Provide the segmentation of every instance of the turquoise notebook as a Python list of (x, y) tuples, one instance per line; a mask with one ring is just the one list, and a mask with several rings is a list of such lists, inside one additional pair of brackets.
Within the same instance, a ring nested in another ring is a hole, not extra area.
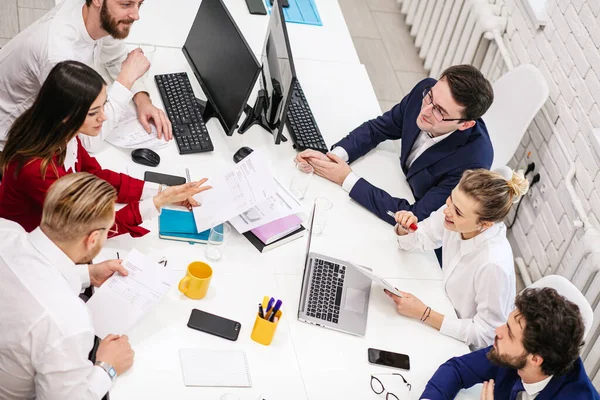
[(189, 242), (190, 244), (197, 243), (207, 243), (211, 229), (198, 233), (194, 219), (193, 212), (168, 209), (162, 209), (159, 219), (159, 238), (163, 239)]

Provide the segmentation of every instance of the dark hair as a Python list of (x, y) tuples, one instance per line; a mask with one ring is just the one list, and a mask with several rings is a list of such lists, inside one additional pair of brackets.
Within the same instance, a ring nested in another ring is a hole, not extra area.
[(464, 107), (462, 116), (466, 120), (475, 120), (481, 117), (488, 109), (491, 105), (494, 98), (493, 89), (490, 83), (478, 69), (471, 65), (454, 65), (446, 69), (441, 75), (440, 80), (444, 79), (449, 85), (452, 96), (457, 103)]
[(92, 0), (85, 0), (86, 6), (91, 6), (92, 2)]
[(9, 130), (6, 143), (0, 161), (0, 167), (5, 172), (10, 162), (14, 160), (18, 162), (15, 172), (15, 177), (26, 162), (34, 158), (42, 158), (41, 170), (42, 176), (45, 176), (47, 167), (51, 164), (56, 174), (56, 166), (51, 162), (53, 157), (59, 156), (59, 166), (64, 162), (67, 143), (77, 134), (79, 129), (84, 123), (90, 107), (100, 93), (105, 82), (101, 76), (91, 68), (84, 64), (76, 61), (64, 61), (57, 64), (50, 72), (39, 92), (32, 106), (17, 118)]
[(516, 297), (515, 304), (518, 311), (525, 321), (522, 343), (526, 352), (542, 357), (541, 369), (545, 375), (563, 375), (569, 371), (579, 356), (579, 350), (583, 346), (584, 324), (578, 306), (557, 293), (556, 289), (548, 288), (532, 288), (524, 290)]

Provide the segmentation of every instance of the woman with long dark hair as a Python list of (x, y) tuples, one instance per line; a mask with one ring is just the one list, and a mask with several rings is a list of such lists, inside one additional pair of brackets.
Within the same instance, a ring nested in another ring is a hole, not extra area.
[(104, 107), (107, 98), (105, 81), (97, 72), (84, 64), (76, 61), (64, 61), (55, 66), (44, 83), (33, 105), (16, 120), (9, 131), (6, 145), (0, 157), (0, 167), (3, 172), (3, 179), (0, 185), (0, 217), (18, 222), (28, 231), (35, 229), (41, 221), (42, 208), (46, 193), (51, 184), (62, 176), (76, 172), (89, 172), (107, 181), (118, 190), (117, 202), (128, 204), (116, 213), (115, 225), (108, 236), (129, 233), (133, 236), (141, 236), (149, 231), (139, 226), (144, 221), (157, 216), (161, 207), (171, 203), (185, 205), (189, 207), (198, 205), (191, 196), (211, 188), (203, 185), (207, 179), (172, 187), (164, 187), (136, 179), (126, 175), (103, 169), (95, 159), (82, 146), (77, 134), (95, 136), (100, 133), (105, 120)]

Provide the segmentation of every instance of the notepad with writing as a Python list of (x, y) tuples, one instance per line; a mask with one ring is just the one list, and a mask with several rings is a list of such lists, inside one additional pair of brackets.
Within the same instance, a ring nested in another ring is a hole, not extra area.
[(187, 348), (189, 349), (180, 349), (180, 356), (185, 386), (220, 387), (251, 387), (251, 380), (246, 353), (244, 351), (222, 350), (196, 349)]

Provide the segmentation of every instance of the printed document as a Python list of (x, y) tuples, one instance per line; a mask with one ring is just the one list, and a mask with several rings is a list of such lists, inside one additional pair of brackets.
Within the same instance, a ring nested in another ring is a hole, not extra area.
[(265, 201), (255, 206), (235, 217), (228, 220), (239, 233), (243, 233), (255, 228), (284, 217), (302, 212), (303, 208), (300, 202), (292, 195), (289, 192), (279, 181), (275, 179), (276, 192)]
[(151, 130), (150, 134), (146, 131), (139, 121), (137, 116), (137, 112), (134, 103), (130, 102), (127, 107), (127, 110), (121, 118), (116, 126), (106, 138), (106, 141), (118, 147), (127, 148), (158, 148), (166, 146), (169, 143), (163, 139), (158, 139), (156, 126), (150, 124)]
[(231, 170), (224, 175), (214, 178), (209, 178), (206, 184), (213, 188), (193, 196), (202, 206), (192, 208), (198, 232), (202, 232), (237, 216), (255, 206), (264, 202), (276, 193), (276, 185), (268, 163), (260, 151), (256, 150), (241, 161)]
[(126, 334), (161, 298), (169, 289), (173, 283), (175, 276), (171, 271), (142, 254), (137, 249), (132, 249), (129, 253), (127, 259), (122, 262), (130, 275), (124, 277), (116, 273), (99, 288), (86, 304), (90, 310), (96, 335), (102, 339), (109, 334)]

